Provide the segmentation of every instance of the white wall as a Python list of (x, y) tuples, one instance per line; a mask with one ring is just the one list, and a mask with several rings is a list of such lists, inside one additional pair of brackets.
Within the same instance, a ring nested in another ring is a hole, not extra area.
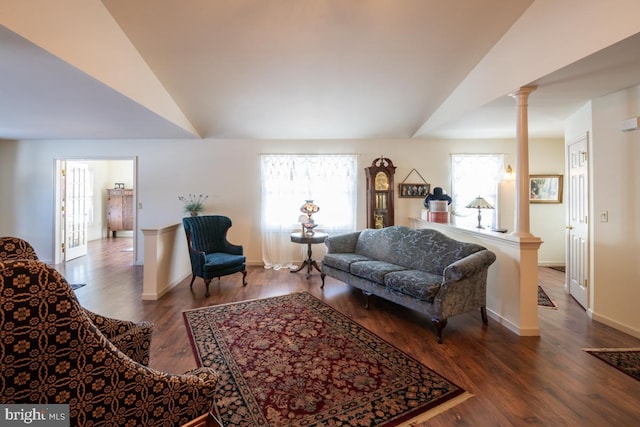
[[(20, 202), (1, 206), (0, 234), (16, 234), (30, 241), (45, 261), (53, 258), (53, 159), (67, 157), (138, 157), (137, 200), (143, 206), (138, 212), (138, 229), (163, 226), (180, 222), (183, 214), (178, 196), (193, 193), (210, 195), (205, 204), (205, 213), (225, 214), (232, 218), (234, 224), (229, 234), (230, 241), (244, 245), (249, 264), (261, 264), (261, 250), (259, 206), (260, 200), (260, 171), (259, 154), (264, 153), (358, 153), (360, 171), (358, 228), (366, 226), (364, 168), (381, 155), (390, 158), (397, 167), (395, 178), (396, 187), (415, 167), (430, 184), (450, 190), (450, 153), (504, 153), (508, 163), (514, 164), (515, 141), (509, 140), (448, 140), (436, 141), (414, 140), (330, 141), (283, 141), (171, 140), (107, 141), (103, 143), (72, 140), (68, 141), (7, 141), (0, 143), (0, 174), (5, 175), (9, 184), (0, 189), (2, 200), (20, 200)], [(419, 216), (423, 199), (396, 199), (396, 224), (410, 225), (409, 217)], [(137, 264), (143, 259), (142, 235), (138, 233)], [(540, 253), (540, 260), (552, 259), (555, 263), (555, 255), (546, 256), (544, 251), (552, 245), (543, 244)], [(553, 239), (543, 234), (547, 230), (531, 230), (546, 242)], [(531, 152), (537, 152), (538, 142), (531, 140)], [(543, 170), (548, 168), (532, 164), (532, 170)], [(542, 141), (540, 146), (547, 147), (555, 142)], [(564, 243), (560, 241), (559, 253), (564, 253)], [(563, 140), (556, 140), (556, 144), (563, 145)], [(558, 223), (564, 226), (564, 217)], [(546, 161), (543, 156), (533, 156)]]
[[(640, 160), (640, 131), (621, 132), (621, 124), (624, 119), (640, 116), (640, 86), (592, 100), (592, 137), (590, 141), (591, 221), (590, 227), (592, 267), (590, 280), (592, 300), (591, 309), (595, 319), (631, 333), (640, 337), (640, 320), (638, 305), (640, 298), (640, 264), (638, 255), (640, 250), (640, 169), (636, 166)], [(608, 211), (608, 222), (599, 221), (600, 211)], [(583, 124), (583, 130), (578, 128), (576, 132), (589, 130), (589, 124)], [(578, 116), (575, 121), (581, 123)]]

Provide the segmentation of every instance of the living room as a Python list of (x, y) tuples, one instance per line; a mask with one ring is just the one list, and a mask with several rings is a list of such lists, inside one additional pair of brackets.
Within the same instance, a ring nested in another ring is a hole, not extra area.
[[(515, 42), (513, 72), (501, 74), (492, 57), (475, 59), (479, 67), (457, 86), (450, 97), (434, 95), (445, 107), (434, 116), (438, 120), (463, 97), (468, 103), (461, 111), (478, 108), (494, 101), (488, 92), (512, 107), (510, 135), (486, 138), (479, 123), (477, 133), (453, 138), (420, 133), (424, 112), (415, 112), (413, 132), (395, 135), (366, 130), (333, 138), (327, 135), (330, 120), (307, 126), (319, 136), (309, 136), (302, 120), (276, 121), (284, 130), (296, 130), (294, 138), (256, 132), (265, 124), (253, 115), (246, 121), (247, 133), (239, 137), (215, 132), (215, 125), (203, 125), (202, 113), (184, 110), (198, 130), (194, 134), (171, 111), (151, 108), (152, 103), (139, 102), (147, 111), (148, 127), (154, 129), (146, 137), (143, 130), (131, 130), (129, 135), (115, 137), (95, 122), (66, 121), (68, 132), (51, 132), (45, 136), (15, 132), (11, 124), (3, 121), (0, 148), (0, 171), (2, 202), (0, 209), (0, 234), (21, 236), (32, 243), (43, 261), (54, 261), (55, 198), (54, 167), (56, 159), (131, 159), (135, 165), (135, 178), (137, 231), (134, 264), (141, 265), (145, 256), (141, 229), (179, 223), (184, 213), (177, 197), (188, 193), (207, 194), (205, 213), (226, 215), (234, 219), (229, 238), (244, 245), (249, 266), (262, 264), (260, 228), (260, 154), (271, 153), (357, 154), (359, 172), (382, 154), (397, 164), (396, 179), (400, 180), (416, 168), (431, 185), (450, 189), (450, 155), (454, 153), (502, 153), (507, 164), (517, 165), (515, 101), (508, 96), (509, 91), (537, 80), (538, 88), (529, 98), (530, 124), (532, 130), (545, 120), (546, 112), (539, 107), (558, 82), (544, 77), (606, 48), (633, 38), (640, 29), (632, 17), (637, 16), (639, 4), (622, 1), (604, 5), (569, 1), (565, 2), (521, 1), (522, 17), (512, 33), (503, 28), (507, 36), (499, 46)], [(640, 115), (640, 87), (637, 82), (588, 99), (565, 116), (561, 134), (529, 136), (529, 174), (566, 174), (566, 145), (588, 134), (590, 167), (590, 261), (589, 272), (590, 300), (585, 315), (633, 336), (640, 337), (640, 322), (634, 302), (640, 298), (636, 257), (640, 236), (635, 224), (640, 212), (636, 196), (640, 181), (634, 162), (640, 157), (637, 131), (621, 132), (622, 121)], [(538, 253), (539, 265), (563, 265), (565, 261), (565, 202), (560, 204), (530, 204), (531, 232), (544, 241)], [(410, 218), (419, 216), (423, 200), (397, 198), (395, 223), (410, 226)], [(358, 228), (365, 227), (365, 182), (362, 174), (358, 182)], [(14, 27), (15, 21), (5, 15), (1, 40), (6, 40), (6, 33), (28, 34), (34, 29)], [(65, 62), (75, 64), (64, 52), (57, 55), (54, 68)], [(226, 116), (226, 105), (216, 105), (214, 121)], [(555, 69), (548, 69), (552, 60), (540, 52), (556, 53)], [(483, 85), (489, 67), (498, 75)], [(357, 115), (344, 115), (339, 122), (357, 121)], [(543, 23), (553, 16), (562, 17), (562, 23)], [(529, 20), (529, 34), (517, 34)], [(30, 104), (35, 118), (40, 113), (37, 104)], [(469, 128), (478, 123), (463, 114)], [(105, 1), (106, 6), (123, 7), (115, 1)], [(602, 211), (608, 213), (608, 221), (600, 221)], [(533, 32), (533, 27), (556, 29)], [(512, 230), (512, 222), (499, 225)], [(37, 41), (36, 47), (54, 42)], [(123, 128), (132, 125), (122, 117)], [(283, 115), (294, 113), (288, 105)], [(231, 109), (243, 110), (236, 103)], [(220, 53), (221, 61), (230, 58)]]

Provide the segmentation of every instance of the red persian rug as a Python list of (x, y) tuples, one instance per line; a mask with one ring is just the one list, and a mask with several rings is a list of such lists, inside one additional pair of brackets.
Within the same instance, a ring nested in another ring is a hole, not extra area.
[(214, 368), (220, 375), (217, 403), (224, 426), (398, 426), (426, 420), (468, 398), (470, 394), (311, 295), (303, 292), (282, 296), (195, 309), (183, 313), (198, 365)]

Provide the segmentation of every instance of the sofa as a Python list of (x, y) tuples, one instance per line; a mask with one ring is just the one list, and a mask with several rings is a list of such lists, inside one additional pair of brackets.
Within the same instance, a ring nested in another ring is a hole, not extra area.
[(426, 229), (412, 229), (401, 225), (378, 229), (369, 229), (327, 237), (325, 241), (327, 252), (323, 260), (321, 277), (323, 289), (326, 275), (332, 277), (362, 290), (366, 298), (366, 307), (368, 308), (368, 296), (374, 295), (429, 315), (436, 329), (438, 343), (442, 343), (442, 332), (449, 317), (479, 308), (483, 323), (487, 325), (486, 304), (486, 290), (488, 269), (496, 258), (495, 254), (478, 244), (457, 241), (436, 230)]

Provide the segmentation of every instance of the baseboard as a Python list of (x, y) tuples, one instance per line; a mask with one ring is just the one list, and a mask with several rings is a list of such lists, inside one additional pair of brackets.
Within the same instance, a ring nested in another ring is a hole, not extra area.
[(552, 267), (565, 266), (565, 260), (560, 260), (562, 261), (539, 261), (538, 264), (539, 267)]
[(621, 323), (602, 315), (600, 315), (590, 310), (589, 313), (592, 319), (599, 322), (632, 336), (640, 339), (640, 330)]
[(158, 300), (172, 289), (177, 286), (183, 281), (192, 275), (188, 273), (178, 280), (171, 283), (166, 287), (156, 293), (143, 293), (141, 297), (142, 300)]
[(487, 313), (490, 318), (506, 328), (512, 332), (519, 336), (541, 336), (540, 328), (532, 328), (524, 329), (515, 324), (511, 321), (502, 316), (488, 308), (487, 309)]

